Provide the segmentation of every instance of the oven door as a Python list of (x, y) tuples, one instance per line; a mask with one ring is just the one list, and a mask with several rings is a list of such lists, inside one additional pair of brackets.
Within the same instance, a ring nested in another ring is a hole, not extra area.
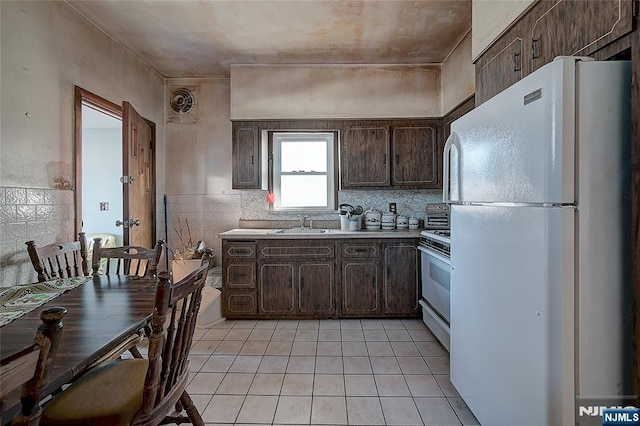
[(422, 296), (426, 301), (448, 324), (450, 321), (450, 284), (451, 268), (449, 259), (436, 251), (427, 247), (421, 245), (417, 247), (421, 252), (421, 276)]

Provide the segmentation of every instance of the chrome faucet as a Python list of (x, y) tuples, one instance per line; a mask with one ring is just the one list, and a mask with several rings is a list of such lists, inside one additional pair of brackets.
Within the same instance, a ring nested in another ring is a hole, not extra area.
[(300, 228), (303, 229), (305, 228), (305, 222), (308, 218), (308, 216), (304, 215), (299, 215), (300, 223)]

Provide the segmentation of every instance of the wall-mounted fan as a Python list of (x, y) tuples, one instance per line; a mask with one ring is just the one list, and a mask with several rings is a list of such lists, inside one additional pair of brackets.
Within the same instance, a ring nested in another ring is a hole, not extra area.
[(198, 86), (182, 86), (178, 87), (169, 87), (169, 97), (168, 101), (170, 109), (167, 112), (167, 121), (170, 122), (186, 124), (192, 124), (198, 121), (197, 104), (197, 96)]
[(179, 88), (171, 92), (170, 107), (177, 113), (188, 113), (194, 108), (195, 104), (195, 97), (192, 92), (185, 88)]

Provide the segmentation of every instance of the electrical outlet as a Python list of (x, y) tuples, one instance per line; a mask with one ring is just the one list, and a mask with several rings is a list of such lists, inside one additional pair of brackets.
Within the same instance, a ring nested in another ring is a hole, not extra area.
[(107, 202), (100, 202), (100, 211), (108, 211), (109, 209), (109, 203)]

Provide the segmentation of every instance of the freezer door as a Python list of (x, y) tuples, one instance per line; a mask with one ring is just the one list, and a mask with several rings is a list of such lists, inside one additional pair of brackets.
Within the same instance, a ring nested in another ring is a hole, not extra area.
[(451, 213), (452, 240), (451, 245), (451, 332), (450, 355), (451, 381), (481, 423), (489, 425), (550, 425), (573, 424), (574, 346), (574, 210), (569, 208), (469, 206), (453, 205)]
[[(565, 58), (551, 62), (452, 123), (452, 140), (457, 139), (457, 143), (447, 143), (444, 161), (453, 174), (457, 174), (457, 182), (451, 181), (451, 201), (474, 202), (574, 203), (574, 186), (575, 60)], [(454, 156), (450, 158), (449, 147), (454, 147)]]

